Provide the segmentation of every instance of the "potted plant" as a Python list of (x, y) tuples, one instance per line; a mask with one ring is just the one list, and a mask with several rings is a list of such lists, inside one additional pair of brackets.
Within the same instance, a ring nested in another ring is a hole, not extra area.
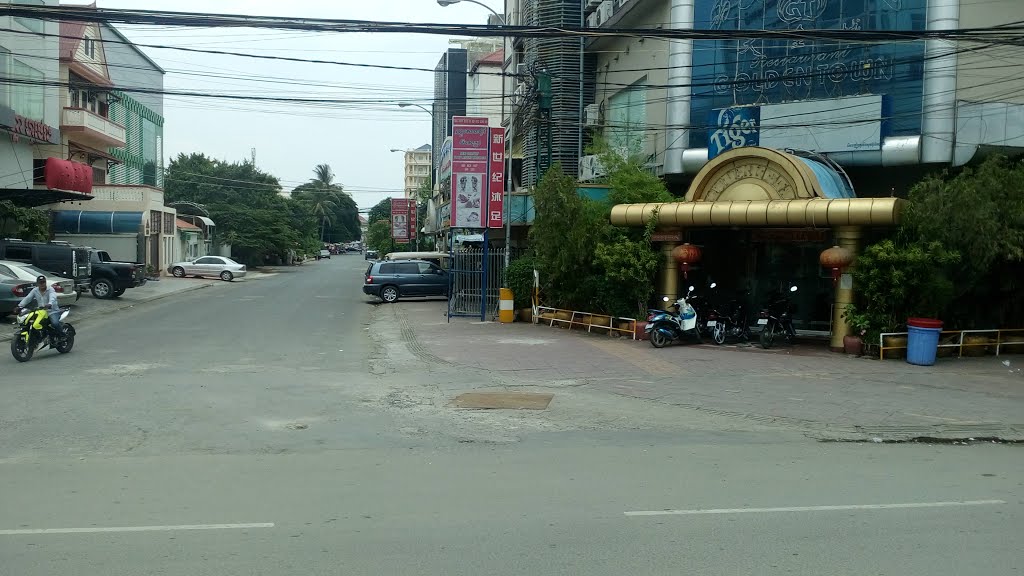
[(843, 339), (843, 344), (845, 353), (850, 355), (861, 356), (864, 350), (864, 338), (868, 331), (870, 326), (870, 322), (867, 314), (858, 311), (855, 305), (851, 304), (846, 307), (842, 315), (850, 329), (849, 334), (845, 335)]

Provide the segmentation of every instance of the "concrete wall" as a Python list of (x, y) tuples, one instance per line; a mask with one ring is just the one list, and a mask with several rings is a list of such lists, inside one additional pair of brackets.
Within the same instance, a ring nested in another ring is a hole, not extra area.
[[(628, 38), (606, 38), (588, 47), (587, 51), (597, 55), (597, 102), (601, 107), (605, 120), (609, 118), (609, 100), (626, 87), (642, 81), (649, 85), (662, 86), (668, 84), (668, 42), (659, 40)], [(646, 132), (643, 150), (646, 155), (655, 155), (654, 164), (663, 164), (666, 145), (666, 135), (667, 91), (662, 88), (646, 90), (646, 125), (653, 127), (663, 127)], [(652, 0), (633, 7), (616, 26), (629, 28), (662, 27), (670, 20), (670, 3), (666, 0)]]
[(497, 127), (501, 125), (502, 114), (502, 86), (501, 65), (480, 65), (475, 74), (469, 74), (467, 81), (467, 116), (479, 116), (488, 118), (490, 126)]
[(0, 132), (0, 188), (33, 188), (33, 147), (24, 139), (17, 143), (5, 132)]
[[(958, 55), (957, 72), (957, 99), (962, 101), (981, 102), (1007, 102), (1024, 104), (1024, 46), (994, 46), (971, 52), (962, 52)], [(1024, 21), (1024, 0), (987, 0), (983, 6), (971, 4), (965, 0), (961, 2), (959, 28), (981, 28), (1002, 25), (1012, 22)], [(978, 45), (962, 43), (956, 48), (966, 50)]]
[(108, 252), (114, 260), (126, 262), (141, 262), (140, 253), (140, 236), (136, 234), (106, 234), (102, 235), (92, 234), (55, 234), (55, 240), (69, 242), (73, 244), (91, 247)]

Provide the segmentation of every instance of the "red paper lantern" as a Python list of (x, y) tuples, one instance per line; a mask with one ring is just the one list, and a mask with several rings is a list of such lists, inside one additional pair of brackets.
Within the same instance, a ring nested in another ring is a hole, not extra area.
[(824, 267), (831, 269), (834, 286), (838, 281), (843, 269), (849, 266), (853, 261), (854, 257), (851, 251), (845, 248), (836, 245), (822, 252), (819, 258), (820, 264)]
[(686, 243), (673, 249), (672, 256), (680, 265), (680, 267), (684, 274), (684, 278), (688, 278), (688, 271), (690, 266), (700, 262), (702, 255), (700, 248), (692, 244)]

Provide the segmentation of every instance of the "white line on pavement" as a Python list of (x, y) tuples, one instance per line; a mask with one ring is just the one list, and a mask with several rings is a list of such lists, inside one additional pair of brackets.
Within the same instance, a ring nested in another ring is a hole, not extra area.
[(699, 515), (714, 515), (756, 513), (803, 512), (820, 512), (854, 510), (869, 510), (931, 508), (993, 505), (1006, 504), (1004, 500), (975, 500), (971, 501), (878, 504), (848, 505), (784, 507), (770, 508), (703, 509), (677, 510), (629, 511), (623, 513), (627, 516)]
[(247, 524), (215, 524), (193, 525), (139, 526), (127, 527), (99, 527), (77, 528), (35, 529), (24, 529), (0, 530), (0, 536), (37, 535), (71, 534), (110, 533), (141, 532), (181, 531), (214, 530), (273, 528), (274, 523), (249, 523)]

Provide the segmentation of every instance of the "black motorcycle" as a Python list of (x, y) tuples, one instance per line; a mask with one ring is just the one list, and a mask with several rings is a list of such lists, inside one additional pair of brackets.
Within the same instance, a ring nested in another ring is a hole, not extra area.
[(61, 329), (59, 333), (53, 328), (48, 312), (44, 309), (28, 310), (22, 311), (16, 321), (17, 328), (11, 341), (11, 353), (18, 362), (28, 362), (37, 351), (50, 347), (61, 354), (66, 354), (70, 352), (74, 345), (76, 333), (75, 328), (70, 324), (64, 322), (70, 313), (70, 308), (60, 308)]
[(748, 342), (751, 338), (747, 315), (745, 300), (747, 293), (743, 293), (740, 297), (735, 298), (722, 307), (713, 308), (708, 315), (707, 328), (714, 342), (720, 345), (730, 339), (741, 342)]
[[(791, 344), (795, 341), (796, 335), (792, 317), (794, 310), (789, 294), (775, 296), (771, 299), (767, 307), (760, 312), (758, 322), (761, 327), (760, 338), (761, 346), (765, 349), (771, 348), (774, 344), (777, 336), (782, 335), (786, 344)], [(792, 285), (788, 292), (793, 293), (798, 292), (798, 287)]]

